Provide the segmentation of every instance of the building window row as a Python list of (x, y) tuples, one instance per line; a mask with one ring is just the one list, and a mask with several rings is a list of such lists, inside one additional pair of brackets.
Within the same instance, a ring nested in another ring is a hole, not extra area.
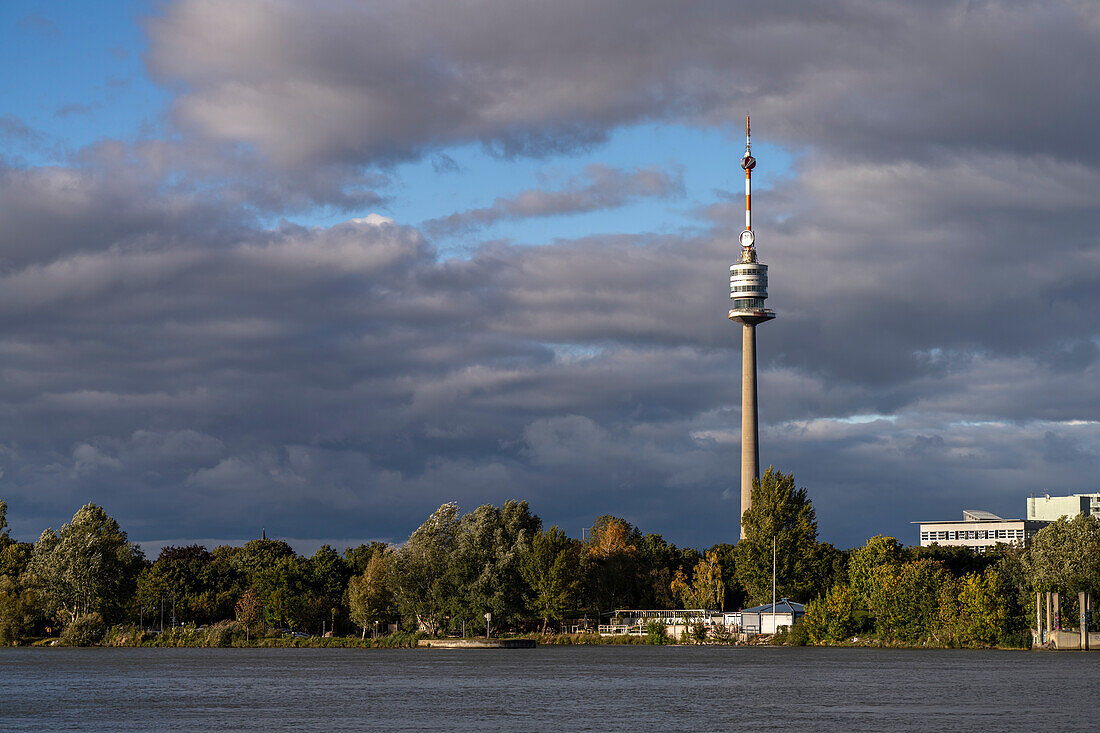
[[(1021, 529), (1000, 529), (996, 530), (957, 530), (935, 531), (921, 531), (921, 541), (995, 540), (1011, 541), (1013, 540), (1025, 540), (1025, 530)], [(1030, 538), (1030, 532), (1026, 536)]]

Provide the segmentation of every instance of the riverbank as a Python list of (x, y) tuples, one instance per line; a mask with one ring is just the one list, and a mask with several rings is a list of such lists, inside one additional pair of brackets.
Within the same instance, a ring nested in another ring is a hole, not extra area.
[[(159, 632), (147, 630), (134, 626), (113, 626), (106, 629), (87, 629), (81, 634), (64, 634), (60, 637), (28, 639), (21, 645), (34, 646), (148, 648), (265, 648), (380, 649), (415, 648), (433, 640), (428, 634), (400, 632), (376, 638), (361, 638), (357, 636), (325, 636), (288, 634), (273, 630), (246, 633), (245, 628), (235, 621), (225, 621), (206, 627), (185, 626)], [(843, 641), (813, 644), (802, 634), (755, 635), (746, 639), (735, 636), (721, 641), (709, 640), (703, 643), (679, 643), (667, 637), (635, 635), (600, 635), (593, 633), (575, 634), (524, 634), (499, 637), (503, 639), (531, 641), (540, 646), (692, 646), (706, 647), (727, 646), (806, 646), (840, 648), (911, 649), (951, 649), (955, 648), (1025, 650), (1031, 648), (1023, 638), (1020, 645), (962, 647), (956, 644), (927, 640), (914, 643), (868, 636), (853, 637)], [(453, 638), (442, 641), (457, 641)]]
[(185, 626), (163, 631), (144, 630), (135, 626), (113, 626), (103, 630), (90, 629), (79, 635), (66, 635), (25, 640), (24, 646), (148, 648), (415, 648), (420, 639), (425, 638), (426, 634), (400, 632), (373, 639), (354, 636), (327, 636), (286, 634), (271, 630), (246, 633), (243, 625), (227, 621), (205, 627)]

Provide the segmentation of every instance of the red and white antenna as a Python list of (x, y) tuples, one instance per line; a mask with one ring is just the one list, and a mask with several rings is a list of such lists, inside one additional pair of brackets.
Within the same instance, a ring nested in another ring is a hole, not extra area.
[(747, 249), (752, 248), (752, 168), (756, 168), (756, 158), (752, 156), (752, 144), (751, 131), (749, 127), (749, 117), (746, 113), (745, 120), (745, 155), (741, 155), (741, 167), (745, 169), (745, 231), (749, 233), (741, 232), (741, 247)]
[(745, 209), (746, 219), (745, 230), (751, 232), (751, 173), (756, 163), (755, 159), (751, 154), (751, 139), (750, 120), (749, 115), (746, 115), (746, 145), (745, 152), (741, 161), (741, 166), (745, 171), (745, 192), (746, 198)]

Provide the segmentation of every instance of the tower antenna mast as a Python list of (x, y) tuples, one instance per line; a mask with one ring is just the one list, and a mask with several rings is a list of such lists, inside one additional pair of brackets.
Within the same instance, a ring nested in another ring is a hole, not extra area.
[[(751, 221), (751, 172), (755, 165), (755, 160), (751, 154), (751, 141), (750, 120), (749, 115), (746, 115), (746, 144), (745, 153), (742, 160), (742, 166), (745, 171), (745, 212), (746, 218), (745, 228), (748, 232), (752, 230)], [(751, 164), (745, 165), (746, 160)]]

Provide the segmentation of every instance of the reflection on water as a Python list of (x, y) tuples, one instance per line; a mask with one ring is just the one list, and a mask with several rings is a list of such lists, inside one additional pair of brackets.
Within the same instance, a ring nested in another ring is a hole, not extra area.
[(1097, 654), (1069, 653), (788, 648), (560, 647), (531, 650), (404, 650), (0, 649), (0, 730), (427, 730), (750, 730), (793, 727), (799, 731), (1013, 729), (1088, 730)]

